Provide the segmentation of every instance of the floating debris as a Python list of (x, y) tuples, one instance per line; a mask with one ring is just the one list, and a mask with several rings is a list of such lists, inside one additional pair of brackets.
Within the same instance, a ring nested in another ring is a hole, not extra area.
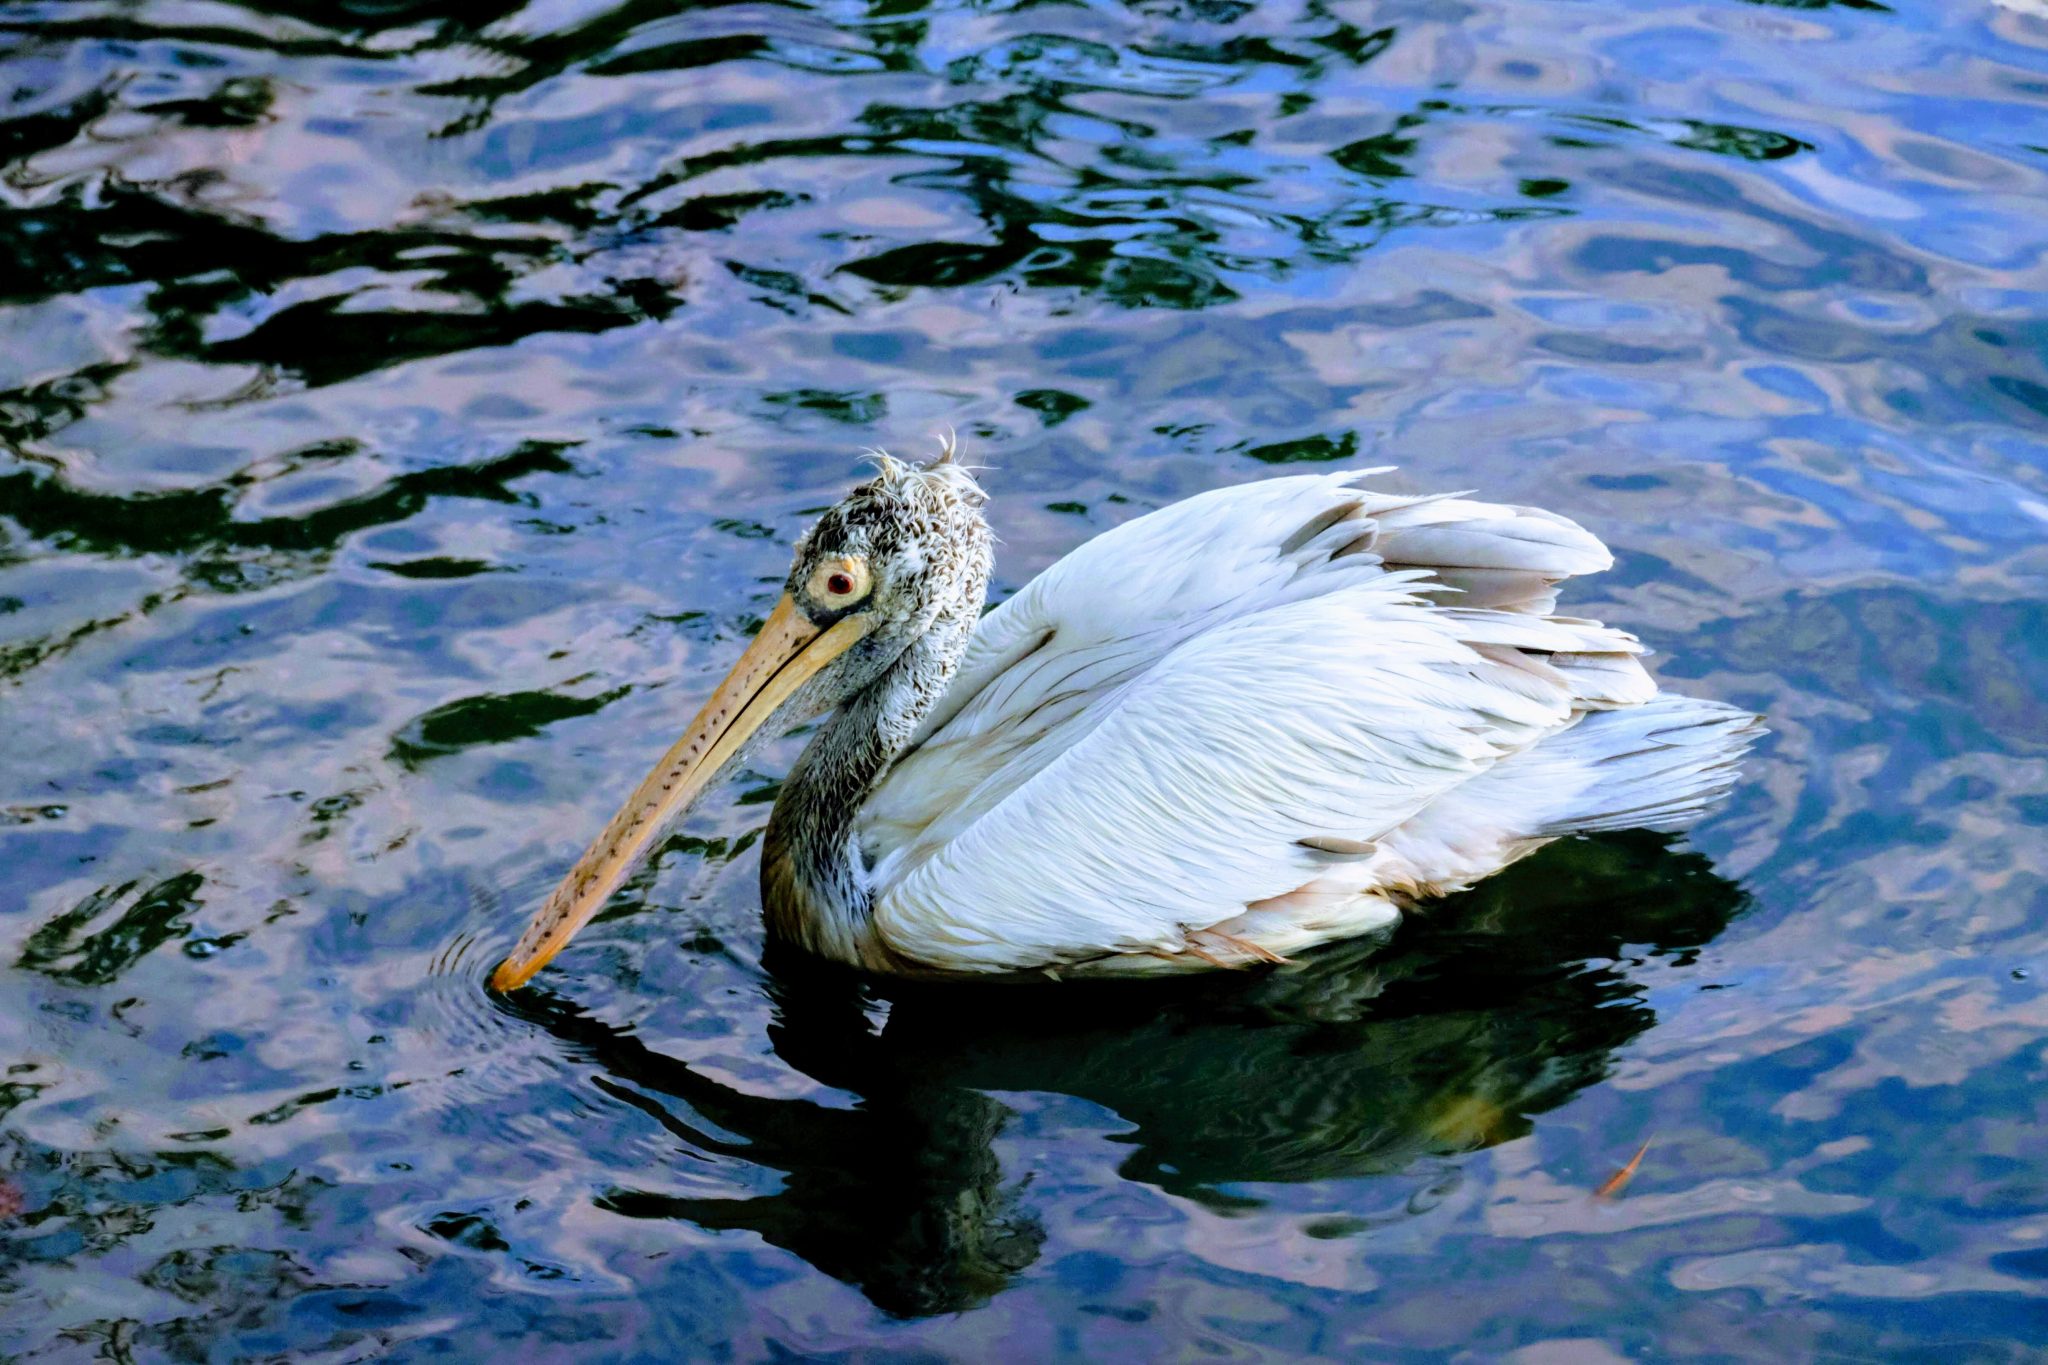
[(1650, 1140), (1645, 1140), (1625, 1166), (1610, 1177), (1594, 1191), (1593, 1198), (1610, 1200), (1617, 1199), (1636, 1173), (1650, 1145)]

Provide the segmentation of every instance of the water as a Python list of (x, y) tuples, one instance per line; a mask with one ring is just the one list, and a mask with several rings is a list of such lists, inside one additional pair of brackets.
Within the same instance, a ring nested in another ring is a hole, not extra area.
[[(937, 5), (41, 0), (0, 14), (0, 1315), (0, 1351), (30, 1360), (697, 1359), (884, 1353), (911, 1358), (1439, 1358), (2027, 1356), (2048, 1338), (2048, 735), (2039, 682), (2048, 666), (2048, 8), (2037, 1), (1436, 0)], [(533, 992), (508, 1005), (480, 989), (494, 956), (766, 612), (796, 532), (852, 479), (864, 444), (917, 452), (947, 423), (992, 470), (1002, 593), (1096, 530), (1196, 490), (1288, 469), (1398, 461), (1401, 481), (1559, 507), (1609, 539), (1621, 563), (1569, 602), (1644, 634), (1668, 683), (1768, 712), (1774, 731), (1733, 802), (1685, 844), (1625, 836), (1559, 846), (1367, 954), (1339, 948), (1297, 975), (1065, 993), (878, 989), (762, 958), (753, 848), (790, 746), (711, 801)], [(1592, 1195), (1649, 1143), (1619, 1199)]]

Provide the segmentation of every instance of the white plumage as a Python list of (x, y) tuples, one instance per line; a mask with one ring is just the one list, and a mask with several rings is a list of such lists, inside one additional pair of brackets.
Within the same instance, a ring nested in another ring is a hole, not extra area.
[[(855, 828), (872, 861), (875, 932), (899, 955), (938, 967), (983, 971), (1048, 966), (1118, 974), (1208, 965), (1190, 946), (1227, 959), (1247, 955), (1234, 938), (1282, 955), (1389, 924), (1398, 900), (1460, 888), (1558, 835), (1585, 828), (1682, 827), (1730, 784), (1755, 718), (1716, 703), (1658, 695), (1633, 636), (1592, 622), (1548, 615), (1559, 579), (1609, 567), (1612, 557), (1591, 534), (1555, 514), (1449, 497), (1407, 498), (1364, 490), (1356, 473), (1278, 479), (1199, 495), (1103, 534), (1060, 561), (984, 619), (941, 706), (873, 793)], [(1637, 708), (1630, 724), (1593, 718), (1614, 707)]]
[[(1573, 522), (1538, 509), (1373, 491), (1360, 473), (1280, 478), (1206, 493), (1122, 525), (1080, 547), (976, 622), (989, 557), (978, 489), (950, 459), (923, 470), (891, 462), (800, 542), (787, 596), (745, 659), (542, 911), (498, 979), (523, 982), (592, 914), (661, 829), (773, 714), (780, 726), (836, 706), (785, 785), (770, 830), (762, 877), (771, 926), (810, 949), (888, 971), (1142, 974), (1284, 959), (1322, 942), (1385, 928), (1418, 899), (1466, 886), (1556, 837), (1593, 829), (1686, 827), (1731, 785), (1759, 719), (1719, 703), (1659, 693), (1629, 633), (1555, 613), (1558, 582), (1611, 565), (1605, 546)], [(856, 575), (866, 596), (833, 595)]]

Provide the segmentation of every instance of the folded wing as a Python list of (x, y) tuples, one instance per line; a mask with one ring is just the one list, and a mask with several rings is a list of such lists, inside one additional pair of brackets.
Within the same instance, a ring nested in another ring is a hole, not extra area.
[(1636, 705), (1656, 694), (1632, 637), (1594, 623), (1550, 616), (1557, 581), (1612, 562), (1600, 542), (1571, 522), (1541, 510), (1373, 492), (1342, 476), (1281, 479), (1210, 493), (1124, 525), (1066, 557), (985, 619), (945, 703), (865, 808), (858, 836), (871, 860), (875, 929), (899, 954), (940, 967), (1036, 967), (1115, 954), (1184, 953), (1197, 932), (1230, 922), (1254, 905), (1351, 875), (1366, 892), (1380, 841), (1445, 795), (1597, 709)]

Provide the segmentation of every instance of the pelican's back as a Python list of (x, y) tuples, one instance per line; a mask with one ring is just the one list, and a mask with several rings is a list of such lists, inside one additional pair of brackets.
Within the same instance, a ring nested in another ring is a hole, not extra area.
[(1466, 885), (1548, 840), (1579, 829), (1689, 823), (1730, 783), (1756, 719), (1714, 703), (1658, 694), (1630, 634), (1554, 613), (1558, 582), (1612, 564), (1599, 540), (1555, 513), (1444, 496), (1408, 497), (1365, 489), (1349, 474), (1276, 479), (1201, 495), (1122, 525), (1064, 558), (984, 619), (948, 694), (865, 808), (857, 834), (872, 865), (874, 930), (900, 958), (951, 970), (1061, 966), (1092, 971), (1147, 971), (1288, 952), (1389, 923), (1406, 899)]

